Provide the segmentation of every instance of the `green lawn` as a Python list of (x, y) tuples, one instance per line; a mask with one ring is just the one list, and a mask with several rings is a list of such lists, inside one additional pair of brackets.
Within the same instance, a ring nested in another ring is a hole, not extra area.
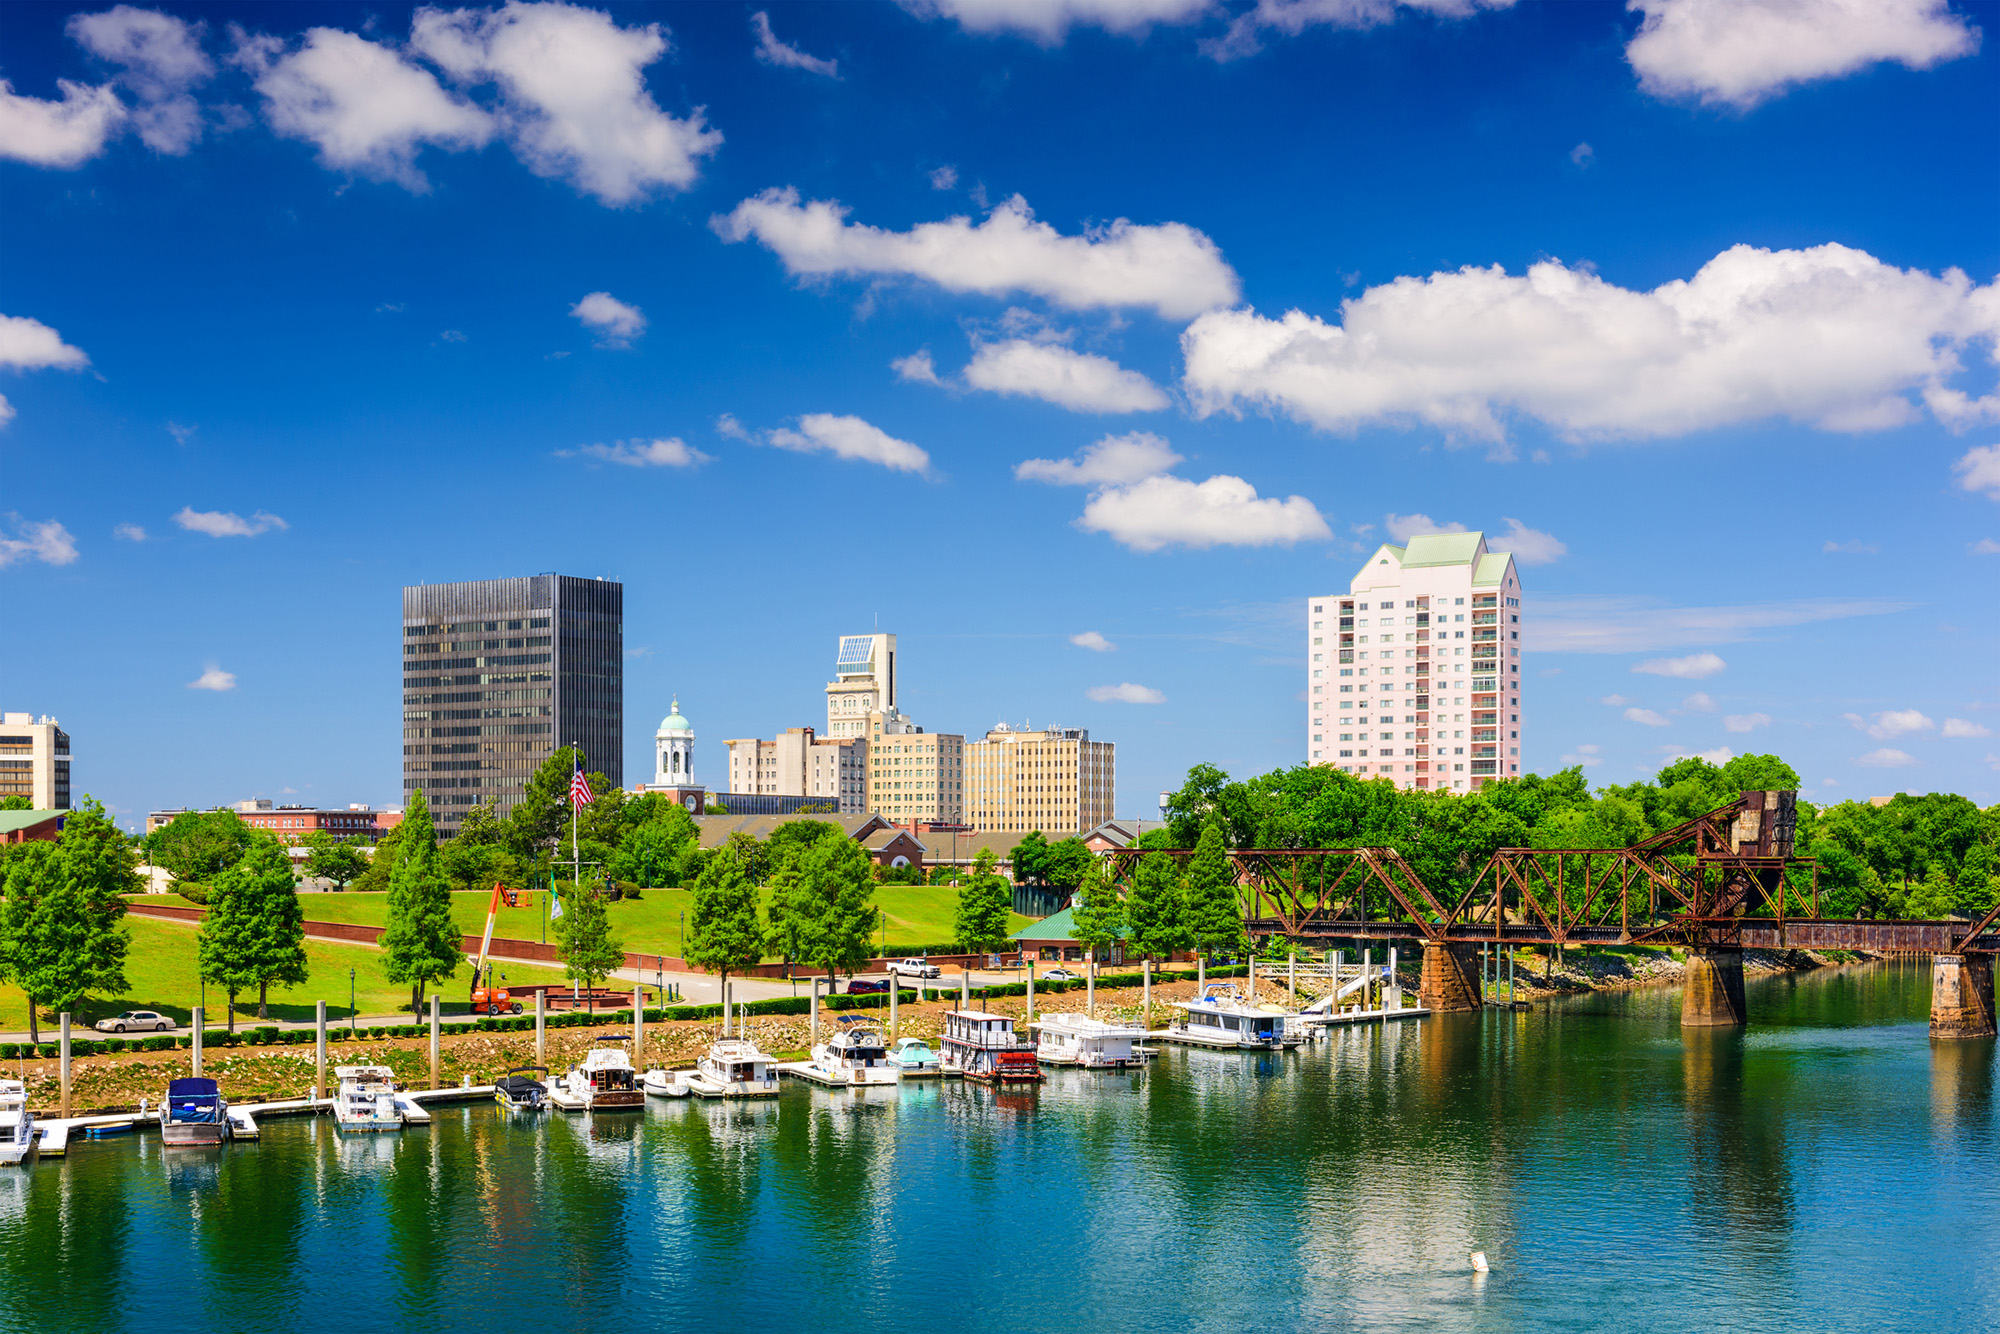
[[(126, 969), (130, 985), (123, 996), (87, 999), (77, 1018), (82, 1026), (127, 1009), (154, 1009), (186, 1024), (201, 994), (196, 963), (196, 930), (193, 926), (130, 915), (126, 919), (133, 938)], [(383, 974), (383, 953), (371, 947), (308, 940), (306, 946), (311, 976), (304, 986), (271, 990), (269, 1010), (273, 1020), (311, 1020), (316, 1000), (327, 1000), (330, 1016), (347, 1014), (350, 968), (354, 969), (357, 1001), (363, 1015), (393, 1013), (409, 1004), (409, 988), (389, 983)], [(27, 1027), (25, 998), (17, 986), (0, 983), (0, 1031), (24, 1031)], [(442, 987), (447, 1010), (456, 1010), (452, 1002), (463, 1000), (471, 972), (466, 968)], [(213, 987), (209, 988), (209, 1027), (222, 1027), (225, 997)], [(506, 970), (522, 981), (528, 973), (561, 978), (560, 968), (545, 970), (510, 964)], [(255, 1022), (256, 995), (239, 996), (239, 1022)]]

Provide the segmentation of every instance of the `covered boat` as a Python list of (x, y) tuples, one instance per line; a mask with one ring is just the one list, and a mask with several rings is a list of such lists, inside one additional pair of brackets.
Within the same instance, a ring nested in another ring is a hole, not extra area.
[(334, 1114), (337, 1128), (342, 1131), (364, 1132), (400, 1130), (404, 1123), (403, 1113), (396, 1103), (393, 1082), (393, 1072), (383, 1065), (339, 1066), (335, 1071), (338, 1081), (334, 1104)]
[[(557, 1104), (569, 1110), (631, 1110), (643, 1107), (645, 1094), (638, 1087), (638, 1078), (624, 1047), (606, 1045), (590, 1049), (582, 1063), (573, 1068), (560, 1082), (556, 1091)], [(614, 1039), (600, 1038), (607, 1043)]]
[(939, 1073), (939, 1056), (924, 1040), (913, 1037), (906, 1037), (899, 1040), (888, 1058), (904, 1078), (913, 1077), (934, 1076)]
[(687, 1098), (693, 1092), (687, 1080), (694, 1072), (690, 1070), (668, 1070), (660, 1068), (653, 1068), (646, 1071), (641, 1078), (642, 1091), (648, 1095), (669, 1098)]
[(1043, 1079), (1034, 1045), (1020, 1042), (1011, 1017), (980, 1011), (948, 1011), (942, 1035), (942, 1069), (947, 1073), (957, 1073), (970, 1080), (1007, 1084), (1035, 1083)]
[(14, 1079), (0, 1079), (0, 1165), (19, 1165), (25, 1163), (36, 1152), (37, 1134), (33, 1113), (27, 1107), (25, 1081)]
[(526, 1066), (513, 1069), (495, 1082), (495, 1100), (511, 1110), (532, 1111), (540, 1110), (547, 1105), (548, 1092), (545, 1080), (548, 1072), (547, 1066)]
[(899, 1071), (889, 1061), (880, 1031), (873, 1021), (859, 1016), (843, 1016), (843, 1023), (850, 1025), (831, 1035), (827, 1041), (813, 1047), (811, 1064), (818, 1073), (830, 1082), (852, 1086), (891, 1085), (898, 1083)]
[(191, 1077), (171, 1080), (167, 1095), (159, 1111), (162, 1144), (168, 1147), (185, 1146), (215, 1146), (228, 1141), (232, 1134), (227, 1103), (214, 1079)]
[(747, 1039), (726, 1038), (716, 1041), (699, 1060), (696, 1069), (685, 1081), (694, 1094), (704, 1097), (735, 1098), (776, 1097), (780, 1089), (774, 1058), (759, 1049), (755, 1042)]
[(1144, 1028), (1107, 1022), (1079, 1014), (1063, 1013), (1046, 1016), (1031, 1026), (1037, 1033), (1037, 1058), (1044, 1064), (1103, 1070), (1116, 1070), (1143, 1065), (1145, 1057), (1140, 1045), (1146, 1035)]
[(1200, 996), (1191, 1001), (1174, 1003), (1185, 1014), (1173, 1023), (1169, 1031), (1176, 1040), (1197, 1045), (1226, 1048), (1271, 1049), (1298, 1044), (1298, 1037), (1287, 1038), (1287, 1014), (1281, 1009), (1253, 1005), (1233, 983), (1209, 983)]

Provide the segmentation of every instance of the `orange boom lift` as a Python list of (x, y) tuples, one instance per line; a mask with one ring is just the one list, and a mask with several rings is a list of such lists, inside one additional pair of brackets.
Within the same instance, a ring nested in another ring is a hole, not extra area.
[(491, 987), (490, 968), (487, 959), (495, 927), (498, 907), (504, 897), (509, 907), (519, 907), (521, 892), (496, 882), (490, 902), (479, 954), (473, 971), (470, 1003), (472, 1012), (498, 1016), (503, 1013), (520, 1014), (524, 1010), (520, 1001), (512, 999), (507, 989)]

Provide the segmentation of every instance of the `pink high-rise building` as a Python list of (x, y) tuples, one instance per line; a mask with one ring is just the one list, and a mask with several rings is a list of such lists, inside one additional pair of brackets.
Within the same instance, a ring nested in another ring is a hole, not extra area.
[(1383, 544), (1352, 578), (1349, 593), (1308, 599), (1308, 759), (1368, 778), (1389, 777), (1401, 787), (1467, 792), (1495, 779), (1521, 775), (1521, 586), (1513, 555), (1488, 549), (1482, 532), (1415, 535), (1403, 546)]

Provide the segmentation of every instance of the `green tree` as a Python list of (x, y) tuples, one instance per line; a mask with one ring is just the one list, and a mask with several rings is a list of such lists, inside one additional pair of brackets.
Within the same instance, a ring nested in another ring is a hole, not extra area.
[(660, 814), (630, 830), (610, 858), (610, 870), (615, 877), (647, 888), (675, 887), (685, 883), (689, 854), (698, 844), (698, 830), (692, 817), (678, 805), (666, 802)]
[(126, 911), (124, 896), (141, 890), (130, 844), (105, 815), (103, 806), (88, 796), (69, 814), (58, 840), (20, 847), (6, 860), (5, 905), (0, 910), (0, 969), (22, 989), (28, 1000), (31, 1040), (39, 1041), (37, 1005), (72, 1012), (89, 992), (115, 991), (127, 986), (124, 966), (131, 939), (120, 923)]
[(1958, 913), (1974, 918), (1982, 916), (2000, 900), (2000, 885), (1995, 882), (1994, 857), (1991, 849), (1983, 844), (1973, 844), (1965, 854), (1954, 888), (1954, 907)]
[(350, 892), (386, 892), (399, 855), (403, 829), (400, 823), (386, 831), (366, 853), (368, 867), (351, 883)]
[(865, 966), (873, 951), (871, 943), (881, 915), (871, 902), (875, 891), (874, 864), (861, 846), (838, 829), (822, 837), (799, 866), (823, 906), (804, 945), (803, 960), (825, 971), (831, 981), (839, 970), (851, 973)]
[(773, 874), (766, 883), (771, 942), (788, 964), (801, 960), (806, 943), (817, 929), (817, 919), (824, 906), (804, 871), (796, 866), (788, 866)]
[(1111, 863), (1099, 859), (1085, 874), (1079, 887), (1079, 900), (1072, 911), (1073, 937), (1086, 948), (1086, 957), (1094, 960), (1126, 932), (1126, 906), (1119, 894)]
[[(581, 752), (567, 745), (554, 751), (536, 770), (524, 788), (523, 797), (507, 818), (507, 843), (518, 859), (531, 863), (552, 853), (567, 857), (573, 814), (569, 797), (575, 764)], [(602, 838), (604, 824), (622, 820), (622, 793), (601, 773), (586, 774), (596, 799), (575, 818), (578, 837), (609, 843), (616, 840)]]
[(1199, 949), (1211, 952), (1233, 949), (1243, 942), (1244, 935), (1232, 864), (1228, 857), (1220, 821), (1212, 821), (1203, 828), (1186, 871), (1187, 930)]
[(1051, 886), (1058, 889), (1073, 892), (1086, 882), (1099, 861), (1080, 837), (1070, 837), (1049, 845), (1041, 861), (1042, 878)]
[(759, 916), (757, 892), (734, 849), (726, 846), (710, 858), (694, 884), (686, 956), (691, 965), (717, 973), (724, 984), (731, 973), (760, 963), (767, 947), (767, 931)]
[(1040, 830), (1028, 832), (1011, 850), (1009, 857), (1013, 880), (1016, 884), (1039, 886), (1046, 885), (1046, 863), (1048, 844)]
[(33, 809), (32, 802), (28, 796), (15, 794), (0, 799), (0, 811), (25, 811)]
[(1132, 886), (1126, 906), (1134, 949), (1145, 957), (1167, 957), (1177, 950), (1188, 948), (1192, 942), (1186, 923), (1186, 910), (1181, 869), (1173, 858), (1160, 851), (1149, 851), (1139, 858), (1132, 877)]
[(168, 871), (178, 880), (207, 883), (242, 856), (258, 833), (233, 811), (217, 810), (204, 812), (185, 812), (144, 838), (141, 845), (151, 863)]
[(388, 921), (381, 939), (388, 979), (412, 986), (411, 1013), (420, 1013), (426, 986), (453, 976), (463, 960), (463, 939), (452, 919), (449, 883), (439, 863), (435, 831), (421, 788), (413, 790), (401, 827), (396, 862), (388, 887)]
[(1002, 948), (1007, 939), (1012, 907), (1012, 895), (1007, 880), (997, 872), (997, 857), (991, 848), (983, 847), (976, 854), (969, 879), (959, 890), (954, 921), (954, 937), (962, 949), (970, 953), (988, 952)]
[(467, 809), (460, 820), (458, 832), (450, 842), (467, 846), (506, 845), (509, 840), (509, 826), (498, 814), (498, 793), (487, 796)]
[(1909, 892), (1905, 900), (1904, 911), (1914, 917), (1924, 920), (1943, 920), (1951, 915), (1956, 905), (1956, 888), (1941, 866), (1933, 866), (1923, 880)]
[(197, 941), (197, 961), (202, 979), (223, 989), (227, 996), (226, 1021), (234, 1032), (238, 995), (252, 986), (259, 988), (258, 1018), (268, 1018), (268, 988), (272, 982), (300, 984), (308, 977), (302, 912), (293, 884), (288, 856), (275, 840), (259, 837), (236, 863), (216, 876)]
[(340, 891), (368, 870), (368, 860), (351, 840), (337, 836), (323, 830), (314, 830), (306, 835), (303, 841), (309, 851), (303, 867), (304, 876), (332, 882), (335, 893)]
[[(459, 838), (454, 838), (438, 846), (438, 864), (453, 891), (489, 891), (495, 883), (519, 885), (523, 882), (523, 869), (508, 848), (497, 843), (467, 843)], [(593, 860), (586, 845), (586, 860)]]
[(566, 976), (593, 989), (625, 962), (623, 945), (611, 929), (605, 898), (597, 884), (585, 882), (580, 889), (562, 895), (563, 913), (556, 921), (556, 933)]

